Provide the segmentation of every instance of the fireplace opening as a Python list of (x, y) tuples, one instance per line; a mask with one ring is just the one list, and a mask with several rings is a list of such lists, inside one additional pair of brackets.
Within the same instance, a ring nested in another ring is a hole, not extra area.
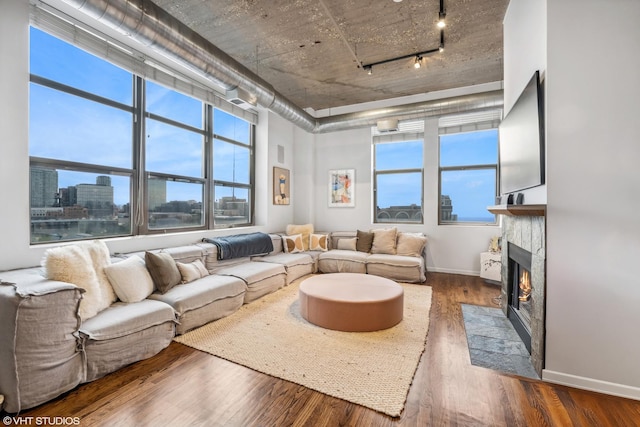
[(531, 354), (531, 324), (532, 302), (532, 281), (531, 274), (532, 254), (529, 252), (511, 243), (508, 243), (508, 256), (509, 260), (508, 269), (508, 295), (509, 297), (507, 315), (529, 352)]

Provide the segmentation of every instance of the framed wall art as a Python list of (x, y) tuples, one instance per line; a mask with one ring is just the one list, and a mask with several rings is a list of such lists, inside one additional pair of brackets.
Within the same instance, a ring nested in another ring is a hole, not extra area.
[(355, 169), (340, 169), (338, 170), (329, 170), (329, 207), (355, 207)]
[(290, 205), (290, 170), (278, 167), (273, 167), (273, 205)]

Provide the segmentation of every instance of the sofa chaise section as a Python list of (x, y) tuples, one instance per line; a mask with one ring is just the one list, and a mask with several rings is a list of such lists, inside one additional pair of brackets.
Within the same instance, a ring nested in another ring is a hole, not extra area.
[(243, 280), (233, 276), (209, 275), (192, 282), (177, 285), (165, 293), (154, 292), (148, 298), (154, 300), (161, 301), (173, 307), (177, 316), (176, 334), (180, 335), (190, 330), (210, 322), (230, 315), (242, 306), (244, 302), (244, 296), (247, 288)]
[(132, 363), (148, 358), (158, 353), (169, 345), (175, 335), (175, 313), (171, 306), (160, 301), (146, 299), (139, 302), (129, 303), (117, 302), (81, 324), (78, 334), (82, 341), (85, 354), (87, 368), (85, 382), (92, 381)]
[(219, 269), (214, 273), (219, 275), (236, 277), (243, 280), (246, 285), (246, 292), (244, 295), (244, 304), (249, 303), (263, 296), (273, 292), (285, 286), (287, 282), (285, 266), (267, 262), (248, 262), (236, 266)]
[(78, 341), (74, 335), (80, 324), (78, 308), (83, 290), (69, 283), (47, 280), (41, 274), (41, 268), (32, 268), (0, 273), (0, 355), (0, 392), (5, 398), (3, 409), (10, 413), (15, 413), (48, 401), (75, 387), (84, 380), (85, 372), (83, 356), (79, 348)]

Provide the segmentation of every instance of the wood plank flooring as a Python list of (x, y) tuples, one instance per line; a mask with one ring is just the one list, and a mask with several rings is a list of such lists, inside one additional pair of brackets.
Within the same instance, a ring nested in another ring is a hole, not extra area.
[(430, 273), (427, 282), (434, 290), (427, 344), (407, 398), (405, 409), (399, 418), (392, 418), (369, 409), (315, 392), (304, 387), (268, 376), (179, 344), (174, 343), (154, 357), (82, 386), (49, 403), (19, 415), (23, 417), (50, 416), (79, 417), (83, 426), (408, 426), (640, 426), (640, 402), (546, 383), (509, 375), (470, 365), (460, 303), (494, 306), (491, 300), (500, 294), (498, 286), (487, 284), (477, 277), (435, 273)]

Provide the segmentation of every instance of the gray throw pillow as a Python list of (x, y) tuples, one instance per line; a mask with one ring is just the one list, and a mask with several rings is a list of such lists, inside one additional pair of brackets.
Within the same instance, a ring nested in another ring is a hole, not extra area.
[(368, 253), (372, 250), (371, 249), (374, 235), (370, 232), (365, 231), (357, 230), (357, 234), (356, 251)]
[(152, 278), (156, 288), (162, 293), (164, 293), (182, 281), (182, 276), (172, 256), (168, 253), (163, 253), (163, 252), (155, 254), (151, 252), (145, 252), (145, 264)]

